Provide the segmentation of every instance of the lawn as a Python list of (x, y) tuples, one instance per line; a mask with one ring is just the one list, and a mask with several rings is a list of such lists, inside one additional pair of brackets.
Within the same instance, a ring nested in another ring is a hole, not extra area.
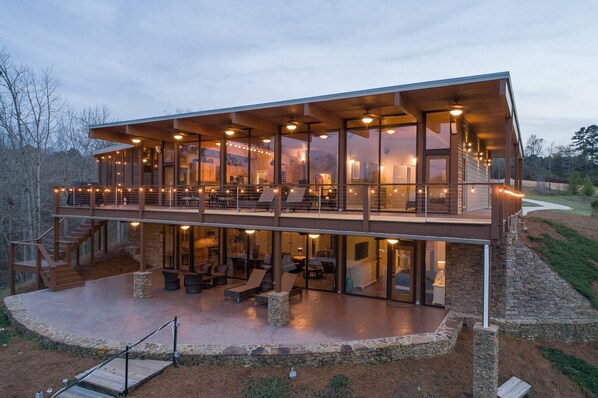
[(558, 349), (549, 347), (542, 347), (541, 350), (543, 356), (547, 359), (558, 369), (577, 384), (582, 391), (590, 398), (598, 398), (598, 368), (575, 356), (569, 355)]
[(571, 207), (573, 214), (587, 216), (591, 216), (592, 212), (590, 204), (593, 198), (577, 195), (568, 195), (560, 192), (558, 193), (539, 194), (534, 190), (524, 190), (525, 197), (530, 199), (539, 200)]

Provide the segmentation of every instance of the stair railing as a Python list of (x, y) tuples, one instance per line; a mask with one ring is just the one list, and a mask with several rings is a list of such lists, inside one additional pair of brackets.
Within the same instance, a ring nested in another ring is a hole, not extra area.
[(113, 356), (85, 373), (84, 375), (68, 384), (57, 391), (51, 398), (55, 398), (66, 391), (82, 382), (100, 369), (116, 359), (124, 355), (125, 357), (125, 371), (124, 390), (123, 395), (128, 396), (129, 360), (129, 352), (143, 342), (156, 334), (171, 324), (173, 325), (173, 340), (172, 361), (174, 367), (178, 367), (178, 359), (180, 355), (177, 350), (177, 336), (180, 323), (177, 316), (176, 316), (169, 321), (137, 341), (130, 345), (126, 345), (124, 350), (122, 350)]

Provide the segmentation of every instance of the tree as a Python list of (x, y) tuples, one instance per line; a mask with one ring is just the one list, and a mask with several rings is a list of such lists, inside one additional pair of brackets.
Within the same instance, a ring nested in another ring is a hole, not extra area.
[(581, 192), (582, 194), (588, 197), (590, 197), (594, 194), (595, 190), (595, 189), (591, 180), (589, 176), (587, 174), (582, 181)]
[(575, 132), (572, 138), (572, 145), (581, 157), (589, 160), (592, 165), (598, 165), (598, 125), (589, 125), (591, 126), (581, 128)]
[(580, 175), (579, 172), (575, 171), (570, 174), (569, 181), (569, 192), (574, 195), (578, 193), (580, 188), (582, 184), (582, 180)]

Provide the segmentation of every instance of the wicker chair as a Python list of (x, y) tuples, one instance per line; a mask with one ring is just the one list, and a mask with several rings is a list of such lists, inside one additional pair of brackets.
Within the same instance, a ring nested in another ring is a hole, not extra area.
[(197, 273), (191, 272), (187, 272), (189, 273), (185, 273), (184, 278), (185, 291), (189, 294), (194, 294), (201, 293), (202, 289), (202, 275)]
[(179, 272), (176, 270), (171, 270), (163, 269), (162, 271), (164, 279), (164, 289), (167, 290), (176, 290), (180, 289), (180, 283)]
[(202, 288), (207, 289), (212, 287), (213, 285), (213, 277), (211, 273), (212, 273), (213, 264), (210, 262), (205, 262), (199, 265), (199, 270), (196, 272), (201, 276), (202, 284), (201, 282)]
[(227, 283), (227, 276), (229, 267), (225, 264), (221, 264), (212, 268), (212, 273), (211, 273), (213, 280), (213, 284), (216, 285), (226, 285)]

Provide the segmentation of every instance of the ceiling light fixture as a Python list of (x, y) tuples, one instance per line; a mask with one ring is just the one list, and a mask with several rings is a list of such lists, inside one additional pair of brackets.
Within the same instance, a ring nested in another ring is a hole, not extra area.
[(321, 134), (320, 136), (319, 134), (319, 138), (323, 139), (321, 140), (325, 140), (329, 137), (328, 136), (327, 134)]
[(459, 104), (458, 100), (455, 100), (455, 104), (451, 105), (450, 108), (450, 114), (453, 116), (459, 116), (463, 114), (464, 108), (461, 104)]
[(134, 144), (139, 144), (141, 141), (141, 139), (137, 138), (133, 138), (132, 141)]
[(184, 137), (180, 134), (176, 134), (172, 137), (176, 140), (180, 140)]
[(227, 128), (225, 131), (225, 133), (227, 136), (231, 136), (235, 134), (235, 131), (232, 126), (232, 122)]
[(387, 239), (387, 242), (392, 245), (397, 244), (399, 241), (396, 239)]
[(313, 239), (316, 239), (321, 235), (317, 234), (309, 234), (308, 236)]
[(289, 131), (293, 131), (297, 129), (297, 125), (298, 123), (294, 121), (292, 117), (291, 117), (288, 122), (287, 121), (286, 127)]
[(389, 129), (385, 131), (387, 132), (386, 133), (390, 135), (394, 134), (395, 132), (395, 130), (393, 129)]
[(365, 113), (363, 114), (361, 119), (363, 123), (367, 124), (371, 123), (374, 119), (373, 115), (369, 113), (367, 107), (365, 110)]
[(268, 137), (264, 138), (262, 140), (263, 143), (268, 144), (271, 142), (271, 139)]
[(245, 233), (249, 235), (253, 234), (257, 231), (250, 229), (249, 230), (245, 230)]
[(191, 227), (188, 225), (183, 225), (179, 227), (181, 228), (181, 230), (185, 231), (189, 229)]

